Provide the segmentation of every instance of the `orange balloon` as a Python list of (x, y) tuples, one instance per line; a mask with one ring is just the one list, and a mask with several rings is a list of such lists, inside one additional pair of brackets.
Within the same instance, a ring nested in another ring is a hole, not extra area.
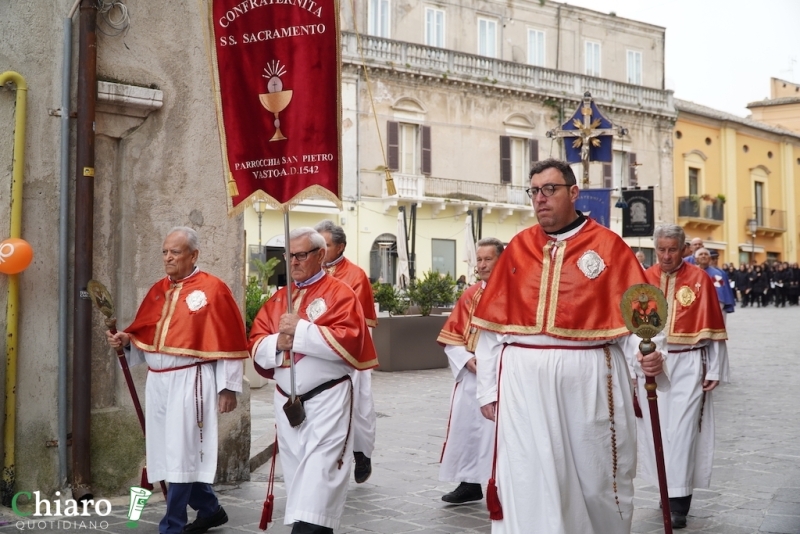
[(10, 238), (0, 242), (0, 272), (7, 274), (16, 274), (25, 270), (30, 264), (33, 258), (33, 252), (32, 248), (28, 242), (22, 239), (16, 238)]

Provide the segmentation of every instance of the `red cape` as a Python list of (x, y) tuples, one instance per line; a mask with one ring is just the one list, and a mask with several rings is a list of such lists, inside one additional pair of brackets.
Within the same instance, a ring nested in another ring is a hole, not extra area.
[(141, 304), (133, 322), (125, 331), (137, 347), (143, 351), (208, 359), (242, 359), (248, 357), (246, 336), (241, 312), (228, 287), (223, 281), (210, 274), (200, 271), (176, 283), (166, 277), (153, 285)]
[[(623, 293), (632, 285), (646, 282), (644, 272), (631, 249), (620, 237), (608, 229), (589, 219), (575, 235), (562, 241), (553, 241), (538, 224), (525, 230), (515, 236), (500, 257), (475, 313), (472, 323), (483, 329), (503, 334), (532, 335), (545, 334), (556, 338), (576, 340), (609, 340), (629, 334), (621, 314), (620, 305)], [(579, 259), (583, 265), (583, 271), (579, 265)]]
[[(364, 318), (362, 308), (354, 292), (347, 285), (331, 276), (325, 275), (318, 281), (304, 288), (292, 287), (293, 308), (300, 317), (317, 325), (326, 343), (343, 361), (359, 371), (377, 367), (378, 362), (375, 349)], [(250, 333), (249, 345), (251, 354), (254, 354), (261, 340), (268, 335), (278, 333), (280, 317), (287, 312), (286, 287), (277, 291), (261, 308), (255, 318)], [(313, 321), (308, 318), (308, 305), (318, 301), (324, 302), (326, 310)], [(256, 362), (255, 369), (260, 375), (272, 378), (273, 370), (261, 368)], [(284, 360), (282, 367), (290, 367), (288, 356)]]
[(669, 343), (684, 345), (694, 345), (703, 340), (727, 340), (727, 334), (714, 283), (702, 268), (684, 262), (672, 273), (663, 273), (658, 264), (647, 269), (646, 274), (649, 283), (660, 288), (667, 300), (669, 317), (667, 339)]
[(437, 342), (442, 345), (464, 346), (470, 352), (474, 353), (477, 342), (478, 334), (477, 328), (471, 324), (472, 317), (483, 293), (482, 284), (479, 282), (466, 289), (460, 297), (437, 338)]
[(333, 266), (326, 268), (326, 272), (335, 278), (343, 282), (352, 288), (362, 306), (367, 325), (374, 328), (378, 325), (376, 310), (375, 312), (374, 298), (371, 285), (363, 269), (351, 262), (344, 256), (339, 263)]

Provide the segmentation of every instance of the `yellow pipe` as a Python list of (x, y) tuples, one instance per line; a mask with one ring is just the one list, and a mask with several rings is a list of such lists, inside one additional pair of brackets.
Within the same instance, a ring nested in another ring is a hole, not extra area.
[[(6, 330), (6, 369), (5, 394), (4, 461), (3, 477), (0, 489), (4, 503), (9, 502), (14, 493), (15, 479), (16, 390), (18, 327), (19, 286), (18, 274), (8, 275), (8, 288)], [(12, 172), (10, 238), (21, 238), (22, 208), (22, 200), (25, 138), (27, 85), (24, 77), (14, 71), (7, 71), (0, 74), (0, 87), (11, 81), (16, 87), (16, 100), (14, 140)]]

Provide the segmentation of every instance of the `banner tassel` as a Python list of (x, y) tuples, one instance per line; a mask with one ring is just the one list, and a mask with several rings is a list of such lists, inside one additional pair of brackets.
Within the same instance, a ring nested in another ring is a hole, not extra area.
[(390, 172), (388, 169), (385, 169), (386, 177), (386, 187), (388, 196), (393, 196), (397, 195), (397, 190)]
[(491, 520), (503, 520), (503, 510), (499, 498), (497, 486), (494, 478), (490, 478), (488, 484), (486, 497), (487, 507), (489, 514)]
[(643, 418), (642, 410), (638, 401), (638, 397), (636, 392), (634, 389), (633, 398), (633, 404), (635, 417), (639, 418)]
[(276, 433), (271, 461), (270, 473), (269, 475), (267, 489), (267, 496), (262, 507), (262, 512), (259, 524), (259, 530), (266, 530), (272, 521), (274, 505), (274, 493), (273, 495), (276, 457), (278, 453), (278, 446), (277, 427), (276, 429)]
[(233, 177), (232, 173), (229, 173), (229, 178), (227, 182), (227, 193), (230, 197), (234, 197), (239, 196), (238, 188), (236, 183)]

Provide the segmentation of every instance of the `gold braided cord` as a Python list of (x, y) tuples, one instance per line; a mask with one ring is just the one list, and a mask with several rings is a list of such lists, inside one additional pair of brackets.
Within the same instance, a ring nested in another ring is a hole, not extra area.
[(382, 138), (373, 96), (367, 67), (365, 61), (360, 33), (357, 26), (357, 20), (355, 6), (355, 0), (351, 0), (351, 11), (353, 19), (354, 32), (356, 36), (358, 50), (369, 96), (371, 106), (382, 155), (386, 177), (387, 195), (392, 196), (397, 195), (396, 188), (388, 166), (385, 149)]

